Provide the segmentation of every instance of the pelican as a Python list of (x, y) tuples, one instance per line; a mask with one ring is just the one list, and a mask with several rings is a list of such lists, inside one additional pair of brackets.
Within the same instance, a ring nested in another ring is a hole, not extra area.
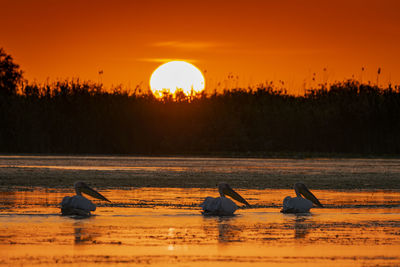
[(89, 187), (86, 183), (79, 181), (74, 183), (74, 187), (77, 195), (71, 197), (69, 196), (64, 197), (61, 203), (61, 209), (62, 215), (70, 215), (89, 216), (91, 215), (90, 211), (95, 211), (97, 206), (88, 199), (81, 195), (84, 193), (98, 199), (103, 200), (110, 202), (109, 200), (99, 193), (93, 189)]
[(237, 209), (237, 205), (231, 200), (224, 196), (227, 195), (240, 202), (247, 206), (251, 206), (248, 202), (236, 192), (226, 183), (218, 183), (218, 189), (220, 196), (216, 198), (210, 197), (206, 197), (205, 201), (199, 206), (203, 208), (202, 214), (205, 215), (232, 216)]
[[(283, 213), (307, 213), (312, 208), (314, 204), (319, 207), (323, 207), (323, 206), (320, 202), (309, 190), (304, 183), (297, 183), (294, 185), (294, 189), (296, 193), (296, 197), (293, 198), (289, 196), (285, 197), (283, 201), (283, 207), (281, 211)], [(304, 196), (305, 198), (301, 197)]]

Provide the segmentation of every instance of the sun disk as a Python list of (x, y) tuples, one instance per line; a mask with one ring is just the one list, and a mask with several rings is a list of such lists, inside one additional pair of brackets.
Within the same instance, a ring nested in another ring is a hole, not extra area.
[(186, 94), (184, 95), (189, 95), (200, 92), (205, 89), (205, 80), (203, 75), (200, 70), (193, 65), (187, 62), (183, 61), (173, 61), (160, 65), (152, 74), (150, 80), (150, 87), (153, 93), (157, 97), (162, 97), (166, 93), (175, 94), (177, 90), (181, 90)]

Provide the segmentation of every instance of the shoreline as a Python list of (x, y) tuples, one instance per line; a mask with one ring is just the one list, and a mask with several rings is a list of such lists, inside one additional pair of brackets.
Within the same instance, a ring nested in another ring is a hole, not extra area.
[(338, 173), (334, 174), (316, 175), (277, 174), (243, 173), (213, 173), (209, 172), (197, 173), (186, 172), (172, 173), (162, 172), (134, 173), (127, 171), (76, 171), (54, 170), (39, 171), (30, 169), (21, 172), (14, 168), (3, 168), (0, 173), (0, 188), (24, 186), (30, 187), (65, 188), (72, 188), (75, 181), (84, 181), (93, 187), (98, 189), (117, 188), (130, 188), (134, 187), (143, 188), (153, 187), (166, 188), (215, 188), (218, 182), (228, 182), (233, 188), (242, 189), (291, 189), (296, 182), (302, 181), (311, 189), (354, 190), (378, 190), (383, 189), (400, 190), (399, 176), (395, 174), (380, 175), (376, 173), (362, 174), (342, 174)]
[(265, 159), (253, 158), (174, 157), (143, 157), (113, 156), (109, 155), (99, 156), (92, 155), (88, 156), (44, 155), (18, 155), (0, 156), (0, 187), (13, 187), (18, 186), (60, 188), (72, 188), (75, 181), (84, 181), (95, 188), (115, 188), (146, 187), (175, 188), (215, 188), (218, 182), (228, 182), (233, 188), (252, 189), (291, 189), (296, 182), (303, 182), (311, 189), (353, 190), (376, 189), (400, 189), (400, 159), (383, 159), (359, 158), (354, 159), (340, 158), (282, 158)]

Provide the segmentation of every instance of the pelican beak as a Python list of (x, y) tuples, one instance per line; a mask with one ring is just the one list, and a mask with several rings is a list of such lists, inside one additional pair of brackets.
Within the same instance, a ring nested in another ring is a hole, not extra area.
[(231, 188), (229, 187), (225, 188), (224, 187), (223, 192), (224, 194), (229, 196), (233, 198), (235, 200), (246, 205), (246, 206), (250, 207), (250, 204), (240, 195)]
[(315, 196), (308, 188), (304, 186), (299, 189), (299, 193), (301, 193), (304, 197), (312, 202), (319, 207), (323, 207), (323, 206), (320, 202)]
[(110, 202), (112, 202), (105, 197), (95, 190), (91, 188), (85, 184), (83, 185), (81, 185), (80, 190), (82, 192), (93, 197), (98, 199), (103, 200)]

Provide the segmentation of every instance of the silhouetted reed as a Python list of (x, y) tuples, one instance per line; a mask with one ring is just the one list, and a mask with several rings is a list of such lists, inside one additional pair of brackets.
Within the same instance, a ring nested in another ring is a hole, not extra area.
[(190, 154), (265, 155), (276, 152), (314, 152), (331, 153), (398, 154), (400, 150), (400, 91), (398, 86), (385, 88), (364, 84), (351, 80), (308, 90), (301, 96), (288, 95), (284, 90), (275, 90), (271, 84), (251, 88), (230, 90), (219, 93), (207, 94), (203, 93), (188, 97), (182, 94), (175, 97), (167, 96), (158, 100), (150, 94), (141, 92), (137, 87), (133, 92), (119, 88), (106, 90), (99, 84), (74, 80), (41, 85), (25, 83), (19, 93), (0, 95), (0, 153), (100, 153), (157, 155)]

